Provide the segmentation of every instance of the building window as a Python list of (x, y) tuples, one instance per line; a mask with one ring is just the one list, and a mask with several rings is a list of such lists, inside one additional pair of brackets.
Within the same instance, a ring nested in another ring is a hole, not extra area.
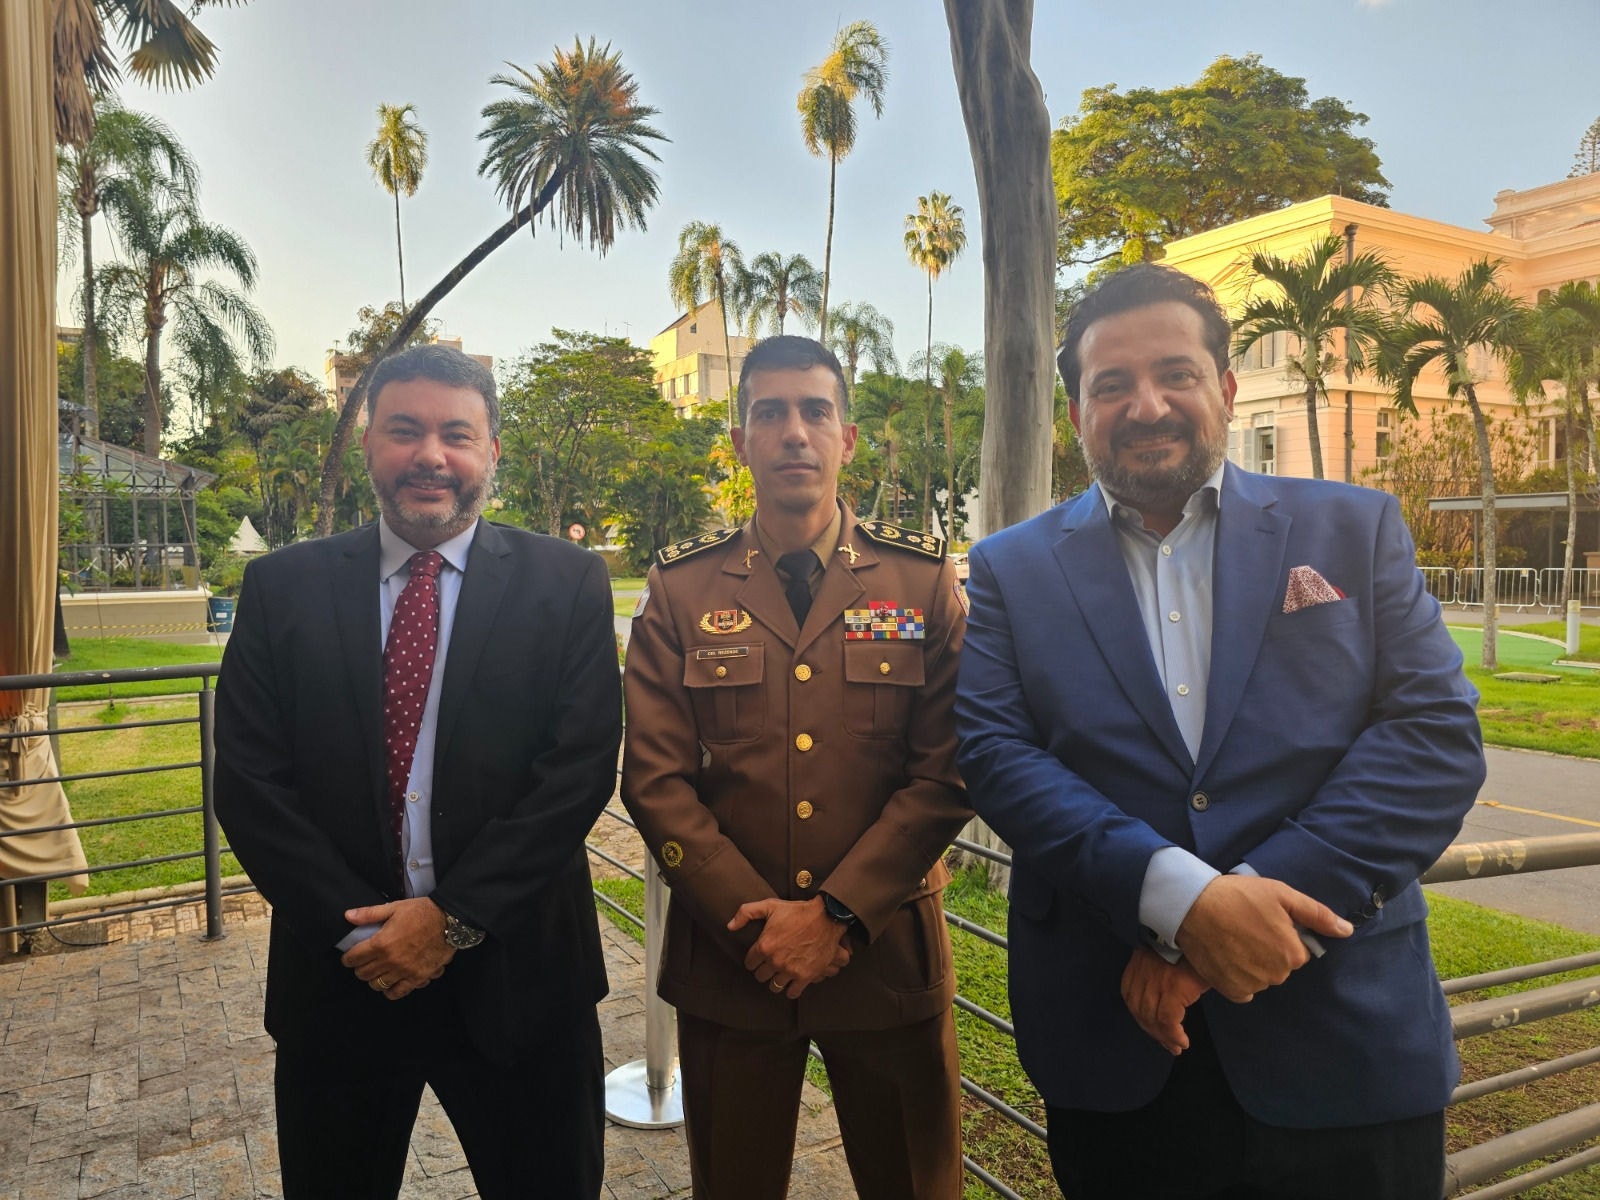
[(1380, 462), (1387, 460), (1391, 453), (1392, 441), (1392, 410), (1379, 409), (1376, 414), (1377, 430), (1375, 442), (1375, 451), (1376, 457)]
[(1256, 470), (1263, 474), (1272, 475), (1276, 473), (1275, 462), (1276, 431), (1274, 427), (1255, 429), (1252, 435), (1255, 441)]

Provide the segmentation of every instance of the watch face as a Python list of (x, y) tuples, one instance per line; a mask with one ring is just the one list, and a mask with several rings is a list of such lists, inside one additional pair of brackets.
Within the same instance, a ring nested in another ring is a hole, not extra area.
[(485, 933), (467, 925), (452, 916), (446, 916), (445, 938), (449, 944), (458, 949), (468, 949), (476, 946), (484, 939)]

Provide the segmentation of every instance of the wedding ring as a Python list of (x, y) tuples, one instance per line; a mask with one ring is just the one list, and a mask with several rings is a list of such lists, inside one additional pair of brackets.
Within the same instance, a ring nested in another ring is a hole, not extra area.
[(776, 993), (780, 993), (785, 990), (784, 985), (775, 979), (769, 983), (770, 990)]
[(374, 982), (374, 986), (381, 991), (387, 991), (393, 986), (392, 982), (388, 981), (380, 975)]

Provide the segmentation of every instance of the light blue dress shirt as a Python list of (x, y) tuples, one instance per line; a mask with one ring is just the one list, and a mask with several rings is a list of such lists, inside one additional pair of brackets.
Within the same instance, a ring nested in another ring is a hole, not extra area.
[[(438, 576), (440, 608), (438, 645), (411, 766), (401, 832), (401, 847), (405, 892), (408, 897), (429, 896), (436, 885), (431, 834), (431, 801), (435, 739), (442, 682), (462, 581), (477, 522), (465, 531), (435, 547), (445, 561)], [(379, 565), (380, 644), (386, 645), (395, 607), (409, 577), (409, 560), (418, 550), (408, 544), (379, 517), (380, 556)], [(337, 944), (343, 952), (376, 933), (380, 925), (357, 926)]]

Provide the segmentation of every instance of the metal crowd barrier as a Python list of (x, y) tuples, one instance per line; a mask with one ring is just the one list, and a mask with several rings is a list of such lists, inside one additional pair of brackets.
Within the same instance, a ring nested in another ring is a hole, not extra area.
[(1457, 603), (1457, 579), (1455, 569), (1447, 567), (1419, 567), (1427, 590), (1442, 606)]
[[(72, 822), (46, 828), (1, 830), (4, 837), (201, 813), (205, 840), (201, 850), (88, 867), (90, 874), (201, 857), (205, 860), (205, 939), (223, 937), (222, 898), (250, 892), (250, 887), (223, 890), (220, 861), (226, 850), (214, 815), (212, 788), (215, 665), (0, 677), (0, 691), (69, 685), (199, 679), (197, 716), (88, 726), (54, 727), (43, 732), (60, 736), (119, 729), (191, 724), (198, 728), (200, 759), (119, 770), (74, 772), (27, 783), (61, 782), (192, 769), (201, 771), (201, 805)], [(646, 947), (646, 1058), (613, 1071), (607, 1082), (607, 1114), (622, 1124), (661, 1129), (682, 1121), (676, 1073), (675, 1012), (655, 995), (667, 906), (667, 890), (656, 869), (641, 872), (592, 843), (587, 851), (645, 885), (646, 916), (643, 921), (596, 888), (595, 901), (644, 930)], [(1600, 1146), (1573, 1150), (1600, 1134), (1599, 1102), (1449, 1155), (1445, 1196), (1500, 1200), (1600, 1161)], [(1450, 847), (1423, 879), (1426, 884), (1600, 863), (1600, 832)], [(1457, 1040), (1600, 1005), (1600, 972), (1510, 995), (1473, 1001), (1451, 1008)], [(1458, 1087), (1452, 1105), (1600, 1062), (1600, 1045)], [(1444, 982), (1445, 992), (1451, 995), (1600, 967), (1600, 951)], [(186, 896), (102, 910), (23, 920), (0, 929), (2, 935), (192, 904)], [(1033, 1137), (1045, 1138), (1040, 1123), (963, 1075), (962, 1091)], [(945, 918), (954, 931), (1007, 949), (1006, 936), (951, 912)], [(958, 994), (954, 1007), (1009, 1037), (1015, 1037), (1011, 1022)], [(1016, 1190), (965, 1155), (967, 1173), (1006, 1200), (1022, 1200)], [(959, 838), (955, 845), (971, 855), (1009, 867), (1011, 854)], [(1555, 1162), (1489, 1186), (1477, 1186), (1513, 1168), (1571, 1150)], [(43, 885), (79, 872), (60, 871), (0, 880), (0, 886)], [(631, 819), (608, 808), (605, 817), (633, 826)]]
[(1578, 600), (1581, 609), (1600, 612), (1600, 570), (1589, 568), (1574, 568), (1571, 597), (1564, 594), (1565, 572), (1563, 568), (1545, 568), (1540, 571), (1538, 586), (1540, 601), (1545, 607), (1558, 610), (1564, 608), (1569, 599)]
[[(1501, 567), (1496, 569), (1497, 606), (1504, 609), (1526, 610), (1540, 605), (1539, 572), (1533, 568), (1515, 567)], [(1484, 567), (1458, 569), (1456, 573), (1457, 603), (1467, 607), (1481, 607), (1483, 603), (1483, 585)]]

